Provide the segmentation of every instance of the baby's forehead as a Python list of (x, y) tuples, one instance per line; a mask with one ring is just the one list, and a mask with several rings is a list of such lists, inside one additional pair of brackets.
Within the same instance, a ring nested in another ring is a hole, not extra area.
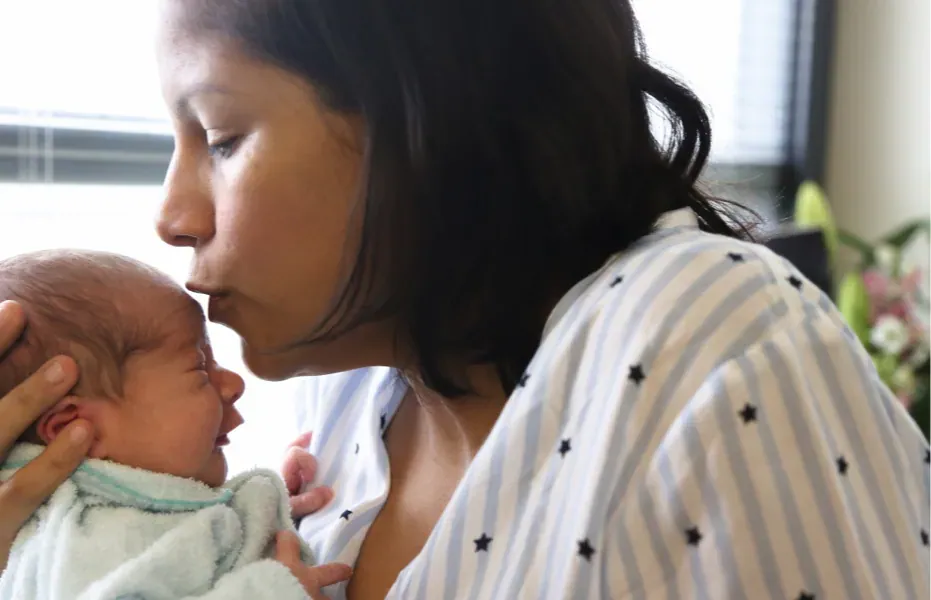
[(179, 288), (162, 288), (150, 290), (141, 298), (137, 297), (135, 316), (139, 321), (141, 329), (153, 332), (151, 344), (168, 350), (180, 351), (195, 348), (202, 349), (209, 346), (205, 315), (199, 303), (192, 297)]

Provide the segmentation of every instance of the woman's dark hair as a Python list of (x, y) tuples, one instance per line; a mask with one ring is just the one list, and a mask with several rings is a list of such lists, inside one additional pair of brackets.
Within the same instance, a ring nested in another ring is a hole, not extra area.
[[(343, 292), (317, 339), (335, 336), (359, 324), (391, 316), (398, 319), (416, 355), (419, 376), (435, 391), (452, 398), (468, 390), (463, 368), (476, 363), (494, 364), (507, 391), (512, 390), (539, 344), (547, 312), (573, 284), (601, 266), (611, 256), (651, 232), (660, 214), (673, 209), (691, 207), (704, 230), (738, 238), (747, 233), (696, 185), (708, 158), (711, 140), (707, 113), (691, 91), (649, 63), (629, 0), (200, 0), (190, 26), (233, 39), (245, 52), (307, 78), (333, 109), (361, 115), (367, 124), (365, 200), (361, 249)], [(651, 110), (668, 121), (669, 139), (658, 141), (651, 130)]]

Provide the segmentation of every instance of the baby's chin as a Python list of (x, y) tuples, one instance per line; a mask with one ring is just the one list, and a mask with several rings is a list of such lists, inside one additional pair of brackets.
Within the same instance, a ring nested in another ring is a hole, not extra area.
[(212, 453), (206, 465), (198, 479), (210, 487), (221, 487), (226, 481), (228, 470), (227, 462), (224, 454), (222, 448), (216, 448)]

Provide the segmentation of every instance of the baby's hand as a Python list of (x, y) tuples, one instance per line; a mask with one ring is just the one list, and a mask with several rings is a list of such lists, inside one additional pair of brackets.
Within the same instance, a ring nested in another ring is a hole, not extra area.
[(289, 493), (292, 518), (296, 520), (320, 510), (333, 498), (333, 492), (331, 488), (323, 486), (314, 487), (299, 493), (305, 485), (313, 483), (317, 469), (317, 460), (304, 449), (309, 445), (312, 432), (303, 434), (290, 444), (282, 466), (282, 476)]
[(300, 545), (296, 535), (291, 532), (278, 532), (276, 539), (276, 560), (285, 565), (300, 582), (312, 600), (327, 600), (321, 588), (350, 579), (352, 572), (351, 568), (347, 565), (338, 563), (332, 563), (316, 566), (309, 566), (304, 564), (301, 559)]

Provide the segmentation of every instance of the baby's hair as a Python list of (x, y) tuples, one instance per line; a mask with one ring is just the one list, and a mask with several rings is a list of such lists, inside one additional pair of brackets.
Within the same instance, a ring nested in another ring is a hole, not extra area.
[(157, 347), (163, 340), (164, 325), (146, 317), (140, 307), (145, 299), (153, 294), (177, 294), (186, 296), (183, 290), (166, 275), (144, 263), (116, 254), (84, 250), (65, 249), (43, 251), (20, 255), (0, 261), (0, 301), (15, 300), (23, 307), (27, 321), (23, 335), (0, 359), (0, 397), (4, 396), (53, 357), (62, 354), (70, 356), (79, 364), (80, 376), (73, 393), (119, 398), (123, 392), (123, 368), (128, 357), (134, 353)]

